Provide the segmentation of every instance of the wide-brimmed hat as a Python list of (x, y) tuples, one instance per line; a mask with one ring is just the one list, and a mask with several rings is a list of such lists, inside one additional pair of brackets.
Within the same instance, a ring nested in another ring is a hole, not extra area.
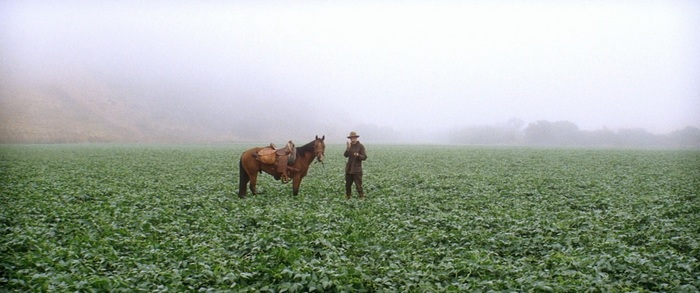
[(350, 135), (346, 138), (359, 137), (359, 135), (354, 131), (353, 131), (351, 133), (350, 131)]

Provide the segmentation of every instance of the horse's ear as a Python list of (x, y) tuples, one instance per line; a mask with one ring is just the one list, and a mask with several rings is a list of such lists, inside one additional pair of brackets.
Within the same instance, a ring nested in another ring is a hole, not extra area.
[(322, 141), (325, 140), (325, 135), (323, 135), (323, 137), (321, 139)]
[(317, 141), (319, 139), (317, 135), (316, 134), (315, 138)]

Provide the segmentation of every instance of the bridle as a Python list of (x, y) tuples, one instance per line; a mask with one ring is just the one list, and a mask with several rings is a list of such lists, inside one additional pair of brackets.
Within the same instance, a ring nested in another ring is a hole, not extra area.
[(323, 142), (323, 138), (319, 139), (317, 136), (316, 139), (314, 143), (314, 151), (317, 161), (318, 162), (322, 162), (320, 163), (324, 164), (323, 159), (324, 157), (325, 145)]

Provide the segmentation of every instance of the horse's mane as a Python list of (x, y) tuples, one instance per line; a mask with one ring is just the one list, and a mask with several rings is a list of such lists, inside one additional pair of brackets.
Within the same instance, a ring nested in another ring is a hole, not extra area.
[(298, 157), (299, 156), (303, 156), (304, 154), (309, 152), (312, 153), (314, 152), (314, 144), (315, 140), (314, 140), (300, 147), (298, 147), (296, 148)]

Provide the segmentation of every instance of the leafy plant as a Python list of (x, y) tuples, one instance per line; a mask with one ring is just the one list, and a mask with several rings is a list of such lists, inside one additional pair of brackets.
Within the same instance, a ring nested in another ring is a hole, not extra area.
[(242, 200), (237, 199), (237, 158), (247, 145), (196, 146), (78, 145), (7, 145), (0, 148), (0, 263), (0, 287), (23, 291), (261, 291), (265, 292), (370, 291), (680, 291), (695, 292), (699, 287), (700, 191), (700, 151), (569, 149), (485, 148), (426, 146), (371, 146), (365, 169), (366, 200), (344, 200), (342, 146), (327, 146), (326, 166), (313, 165), (297, 197), (291, 196), (291, 188), (263, 175), (260, 179), (261, 195)]

